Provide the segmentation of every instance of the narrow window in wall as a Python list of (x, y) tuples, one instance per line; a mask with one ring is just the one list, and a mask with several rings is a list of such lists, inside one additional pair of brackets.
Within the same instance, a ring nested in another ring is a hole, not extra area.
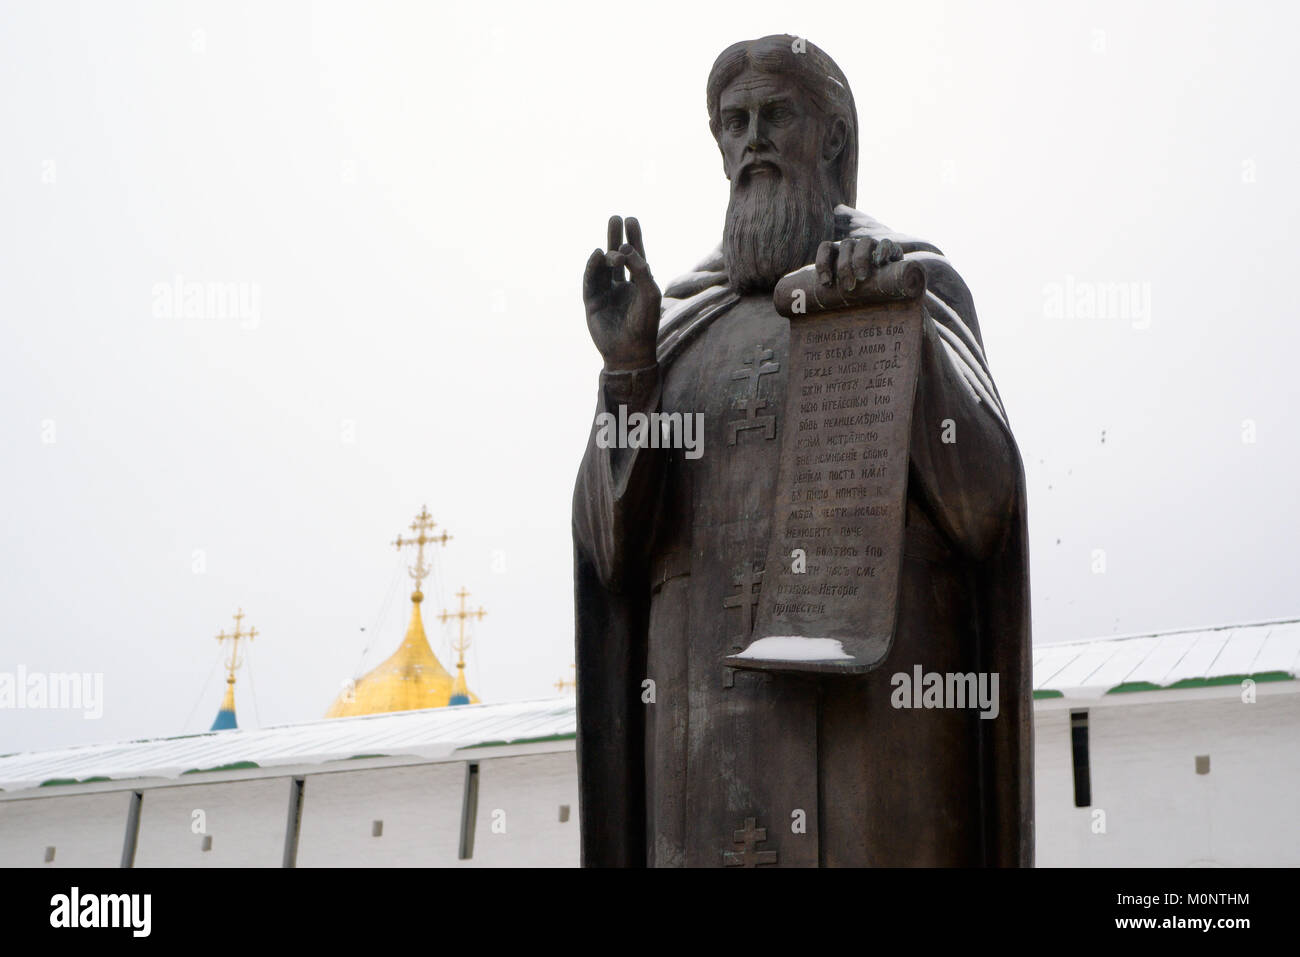
[(1071, 736), (1074, 794), (1074, 803), (1076, 807), (1087, 807), (1091, 805), (1088, 718), (1088, 711), (1071, 711)]
[(468, 763), (466, 767), (466, 772), (463, 797), (459, 851), (459, 859), (466, 860), (472, 859), (477, 815), (479, 767), (477, 763)]
[(294, 777), (290, 783), (290, 789), (282, 864), (282, 868), (296, 868), (296, 858), (298, 847), (301, 822), (302, 806), (304, 795), (305, 779), (301, 777)]
[(120, 868), (133, 868), (138, 841), (143, 792), (132, 792), (129, 807)]
[(52, 863), (55, 859), (55, 854), (56, 848), (53, 846), (47, 846), (45, 850), (44, 861), (46, 863)]

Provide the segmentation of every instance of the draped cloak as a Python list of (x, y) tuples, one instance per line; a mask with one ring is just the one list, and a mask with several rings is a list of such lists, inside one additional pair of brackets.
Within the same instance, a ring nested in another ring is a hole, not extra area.
[[(717, 866), (742, 862), (797, 866), (1033, 866), (1031, 661), (1024, 468), (988, 366), (970, 292), (938, 247), (894, 232), (857, 210), (836, 208), (836, 237), (890, 238), (927, 273), (922, 361), (913, 422), (898, 620), (894, 646), (874, 672), (854, 677), (739, 672), (722, 666), (722, 658), (747, 643), (762, 569), (750, 562), (766, 555), (776, 462), (789, 327), (770, 304), (739, 296), (728, 287), (720, 249), (665, 289), (655, 368), (601, 377), (596, 409), (704, 413), (704, 456), (693, 462), (679, 449), (600, 448), (594, 426), (577, 480), (573, 506), (580, 804), (583, 866)], [(982, 719), (976, 710), (900, 710), (890, 676), (915, 670), (998, 675), (998, 716)], [(774, 420), (770, 428), (729, 429), (753, 402)]]

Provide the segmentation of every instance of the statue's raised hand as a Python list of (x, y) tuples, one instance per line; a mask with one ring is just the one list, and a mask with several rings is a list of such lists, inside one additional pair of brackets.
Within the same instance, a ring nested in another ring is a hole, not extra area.
[[(620, 216), (611, 216), (608, 226), (608, 251), (594, 250), (587, 262), (583, 282), (583, 292), (589, 332), (609, 371), (629, 371), (652, 366), (656, 360), (655, 348), (661, 305), (661, 292), (654, 280), (645, 259), (644, 246), (638, 221), (629, 217), (626, 222), (627, 242), (623, 241), (624, 222)], [(625, 268), (630, 275), (630, 282), (625, 275)]]

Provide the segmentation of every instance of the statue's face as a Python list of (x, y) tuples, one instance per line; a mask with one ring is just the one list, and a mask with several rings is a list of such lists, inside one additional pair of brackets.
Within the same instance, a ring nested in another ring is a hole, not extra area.
[(813, 261), (820, 242), (833, 238), (835, 197), (830, 165), (838, 153), (835, 136), (844, 130), (843, 120), (827, 125), (800, 86), (789, 78), (750, 70), (740, 75), (726, 87), (719, 99), (719, 145), (731, 187), (723, 239), (724, 257), (731, 284), (744, 294), (770, 291), (782, 276)]
[(724, 162), (724, 169), (733, 191), (744, 188), (760, 177), (809, 179), (816, 170), (827, 163), (823, 156), (826, 132), (822, 118), (797, 83), (785, 76), (746, 70), (726, 87), (719, 100), (720, 133), (718, 139)]

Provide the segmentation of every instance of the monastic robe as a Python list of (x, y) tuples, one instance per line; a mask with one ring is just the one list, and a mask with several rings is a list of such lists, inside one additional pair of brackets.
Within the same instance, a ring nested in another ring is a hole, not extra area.
[[(838, 207), (836, 236), (891, 238), (927, 270), (923, 347), (914, 411), (897, 628), (889, 654), (873, 672), (850, 677), (735, 670), (723, 660), (749, 644), (771, 529), (787, 380), (789, 327), (766, 295), (741, 297), (727, 287), (719, 251), (666, 290), (656, 366), (635, 373), (601, 375), (596, 411), (704, 413), (703, 455), (689, 459), (683, 449), (599, 447), (594, 427), (576, 483), (574, 502), (578, 724), (583, 863), (588, 866), (859, 865), (1031, 865), (1033, 849), (1029, 608), (1024, 471), (984, 355), (973, 303), (964, 282), (935, 246), (897, 234), (849, 207)], [(977, 709), (894, 708), (895, 673), (942, 673), (998, 673), (998, 717), (982, 720)]]

